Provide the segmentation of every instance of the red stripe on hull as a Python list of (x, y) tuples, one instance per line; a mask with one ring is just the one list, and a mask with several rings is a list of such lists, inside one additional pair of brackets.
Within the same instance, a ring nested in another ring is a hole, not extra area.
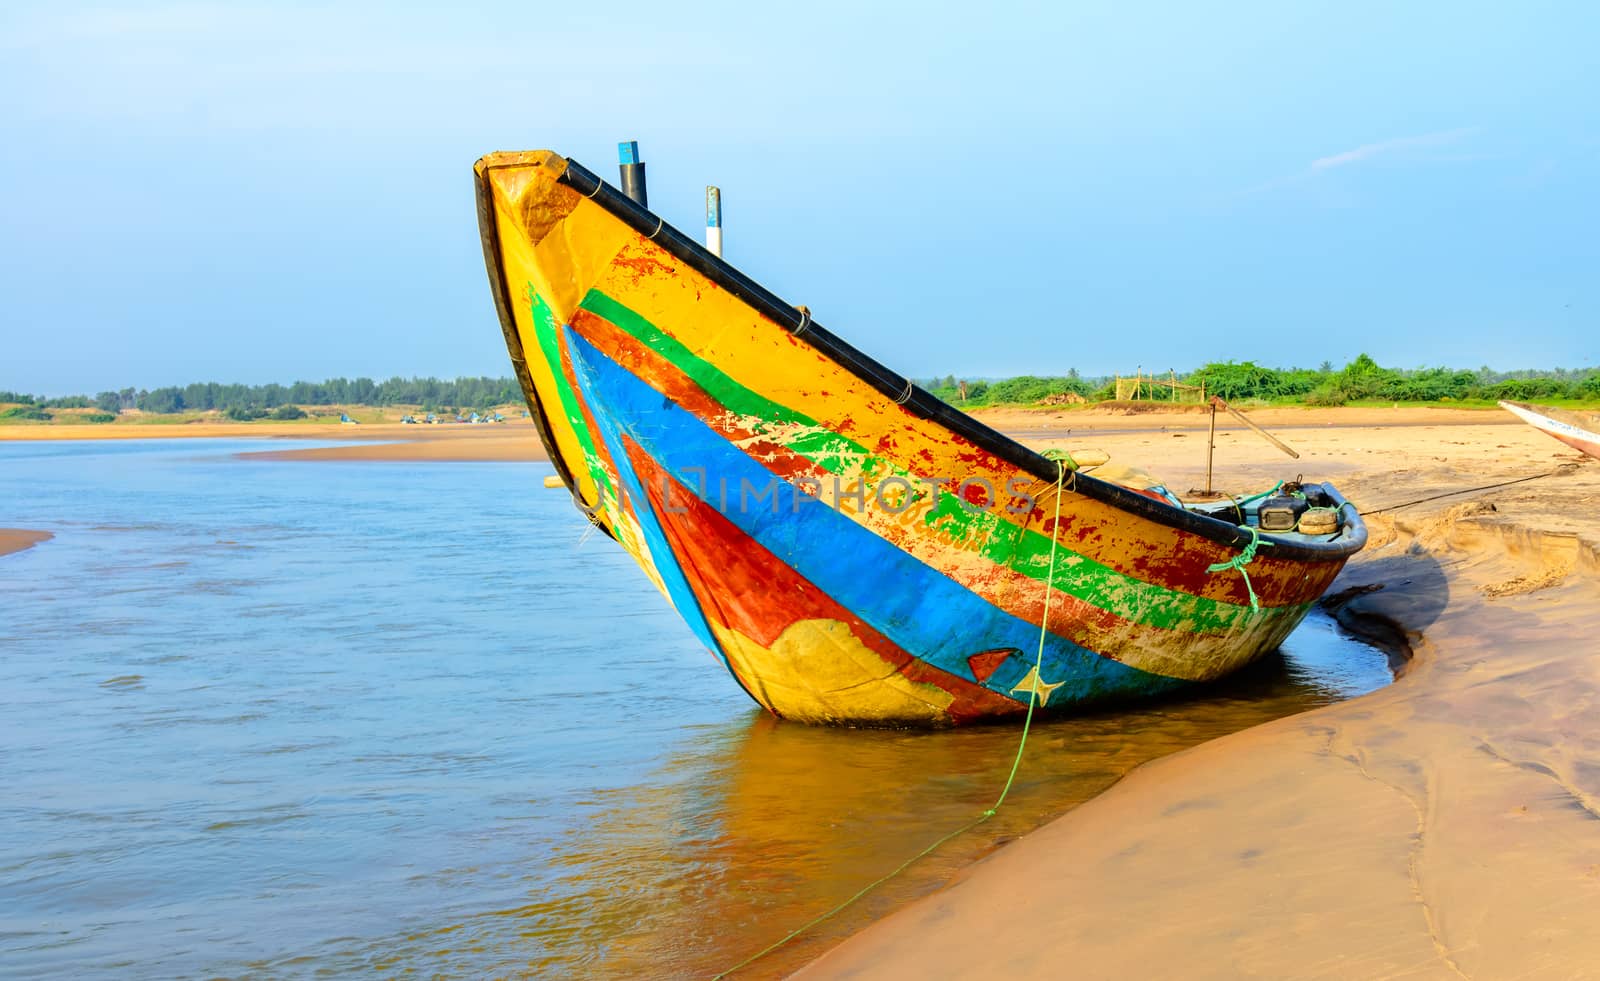
[(857, 639), (910, 681), (937, 686), (955, 698), (946, 711), (955, 723), (1017, 712), (1020, 703), (919, 660), (854, 615), (750, 537), (661, 468), (632, 439), (623, 436), (626, 452), (686, 577), (706, 614), (766, 647), (771, 647), (792, 624), (811, 619), (843, 622)]

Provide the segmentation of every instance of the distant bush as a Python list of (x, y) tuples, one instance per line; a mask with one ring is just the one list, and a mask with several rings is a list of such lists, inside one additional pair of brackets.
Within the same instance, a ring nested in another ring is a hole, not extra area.
[(1070, 392), (1087, 397), (1093, 388), (1073, 371), (1065, 376), (1021, 376), (995, 381), (975, 381), (959, 380), (952, 376), (929, 379), (921, 384), (929, 393), (951, 404), (969, 408), (1007, 404), (1027, 404), (1036, 403), (1052, 396)]
[[(980, 396), (989, 404), (1034, 403), (1052, 395), (1071, 392), (1081, 395), (1089, 395), (1089, 386), (1079, 379), (1067, 377), (1020, 376), (985, 385)], [(973, 386), (969, 386), (969, 399), (973, 398)]]
[(275, 420), (294, 420), (306, 418), (307, 414), (303, 409), (291, 404), (287, 404), (279, 407), (272, 412), (271, 418)]
[(1248, 361), (1237, 363), (1209, 363), (1186, 378), (1186, 385), (1204, 385), (1206, 394), (1219, 396), (1230, 401), (1249, 398), (1268, 399), (1290, 394), (1283, 373)]
[(92, 403), (86, 396), (68, 396), (45, 400), (36, 404), (46, 408), (89, 408)]
[(34, 397), (30, 395), (7, 391), (0, 391), (0, 403), (17, 403), (25, 405), (30, 405), (34, 403)]
[(1279, 372), (1279, 382), (1280, 396), (1299, 396), (1308, 394), (1326, 383), (1329, 371), (1295, 368)]
[(1435, 401), (1461, 398), (1477, 384), (1477, 374), (1467, 371), (1454, 371), (1442, 368), (1421, 369), (1403, 374), (1398, 374), (1382, 383), (1375, 393), (1375, 397), (1397, 401)]
[(1320, 386), (1304, 395), (1303, 400), (1306, 405), (1315, 406), (1344, 406), (1348, 401), (1343, 392), (1333, 384), (1329, 383)]
[(78, 416), (79, 420), (88, 423), (107, 423), (114, 422), (118, 416), (114, 413), (100, 412), (93, 412)]
[(268, 413), (265, 409), (251, 408), (239, 406), (231, 406), (224, 410), (224, 415), (231, 420), (243, 422), (253, 421), (266, 417)]
[(1566, 397), (1568, 393), (1568, 385), (1558, 379), (1552, 378), (1526, 378), (1509, 380), (1487, 387), (1486, 397), (1497, 400), (1505, 399), (1519, 401)]
[(46, 421), (52, 419), (52, 414), (39, 408), (29, 405), (20, 405), (0, 412), (0, 419), (13, 419)]
[(1362, 353), (1334, 376), (1333, 385), (1349, 400), (1380, 398), (1385, 388), (1399, 381), (1400, 375), (1391, 369), (1382, 368), (1368, 354)]

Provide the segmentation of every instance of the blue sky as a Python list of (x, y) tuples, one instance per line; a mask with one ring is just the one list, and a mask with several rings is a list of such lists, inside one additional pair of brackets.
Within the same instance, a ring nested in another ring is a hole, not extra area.
[(1209, 360), (1248, 359), (1279, 366), (1342, 363), (1363, 350), (1393, 366), (1575, 367), (1600, 363), (1600, 128), (1599, 7), (1580, 3), (1152, 3), (963, 5), (749, 4), (463, 4), (452, 10), (402, 4), (9, 3), (0, 12), (0, 388), (51, 394), (191, 382), (509, 373), (482, 268), (471, 193), (470, 163), (487, 150), (551, 147), (614, 180), (617, 140), (640, 140), (654, 210), (698, 236), (706, 183), (723, 186), (728, 259), (892, 367), (919, 376), (1187, 369)]

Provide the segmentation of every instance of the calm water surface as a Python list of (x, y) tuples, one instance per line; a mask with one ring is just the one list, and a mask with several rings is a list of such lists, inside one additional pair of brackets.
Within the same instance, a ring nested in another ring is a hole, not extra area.
[[(189, 440), (0, 444), (0, 525), (51, 530), (55, 540), (0, 560), (0, 972), (21, 976), (292, 976), (361, 973), (704, 976), (734, 965), (990, 806), (1008, 771), (1020, 730), (1005, 726), (933, 734), (820, 730), (775, 722), (754, 707), (614, 544), (587, 531), (564, 492), (543, 489), (546, 464), (264, 462), (235, 456), (257, 442)], [(1315, 616), (1267, 663), (1200, 697), (1036, 726), (1016, 786), (1001, 813), (811, 935), (751, 969), (753, 977), (792, 968), (903, 901), (938, 887), (953, 870), (1101, 791), (1139, 763), (1250, 725), (1355, 695), (1389, 681), (1386, 657)]]

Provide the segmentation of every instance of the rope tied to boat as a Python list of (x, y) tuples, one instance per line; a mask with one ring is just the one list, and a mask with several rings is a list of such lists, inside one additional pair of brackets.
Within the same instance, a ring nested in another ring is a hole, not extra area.
[(1575, 472), (1576, 468), (1589, 462), (1585, 460), (1580, 462), (1561, 464), (1551, 471), (1466, 489), (1438, 494), (1398, 504), (1357, 512), (1362, 516), (1374, 515), (1444, 498), (1484, 491), (1554, 476), (1565, 476)]
[(1035, 708), (1040, 699), (1042, 657), (1048, 635), (1048, 626), (1057, 555), (1060, 507), (1068, 472), (1072, 474), (1073, 489), (1075, 490), (1077, 471), (1069, 468), (1063, 461), (1056, 460), (1058, 473), (1055, 485), (1054, 512), (1050, 529), (1050, 547), (1048, 569), (1043, 592), (1043, 609), (1040, 621), (1040, 634), (1035, 664), (1031, 676), (1033, 684), (1029, 691), (1029, 702), (1023, 731), (1010, 773), (1004, 786), (993, 806), (984, 812), (983, 820), (993, 817), (1008, 795), (1018, 771), (1028, 737)]
[(1261, 608), (1246, 568), (1255, 558), (1259, 547), (1272, 547), (1272, 542), (1262, 540), (1258, 530), (1253, 526), (1246, 525), (1242, 528), (1250, 533), (1251, 540), (1238, 555), (1227, 561), (1207, 566), (1207, 573), (1212, 574), (1231, 569), (1239, 571), (1243, 577), (1249, 597), (1251, 609), (1257, 611)]
[(1040, 454), (1045, 458), (1057, 463), (1076, 473), (1078, 465), (1068, 450), (1056, 448), (1047, 448)]
[(898, 876), (913, 864), (948, 842), (994, 817), (1006, 798), (1015, 780), (1027, 742), (1035, 707), (1039, 702), (1039, 673), (1048, 632), (1048, 619), (1056, 566), (1057, 544), (1057, 527), (1059, 523), (1061, 498), (1068, 489), (1068, 473), (1072, 474), (1071, 490), (1075, 491), (1076, 471), (1070, 470), (1059, 461), (1055, 461), (1058, 467), (1054, 511), (1050, 532), (1051, 541), (1047, 576), (1044, 585), (1044, 610), (1040, 623), (1040, 638), (1033, 672), (1034, 686), (1029, 689), (1029, 701), (1019, 745), (1006, 781), (994, 804), (970, 821), (945, 835), (905, 861), (888, 873), (863, 887), (847, 899), (732, 967), (714, 976), (713, 981), (718, 981), (748, 966), (846, 909), (883, 884)]

